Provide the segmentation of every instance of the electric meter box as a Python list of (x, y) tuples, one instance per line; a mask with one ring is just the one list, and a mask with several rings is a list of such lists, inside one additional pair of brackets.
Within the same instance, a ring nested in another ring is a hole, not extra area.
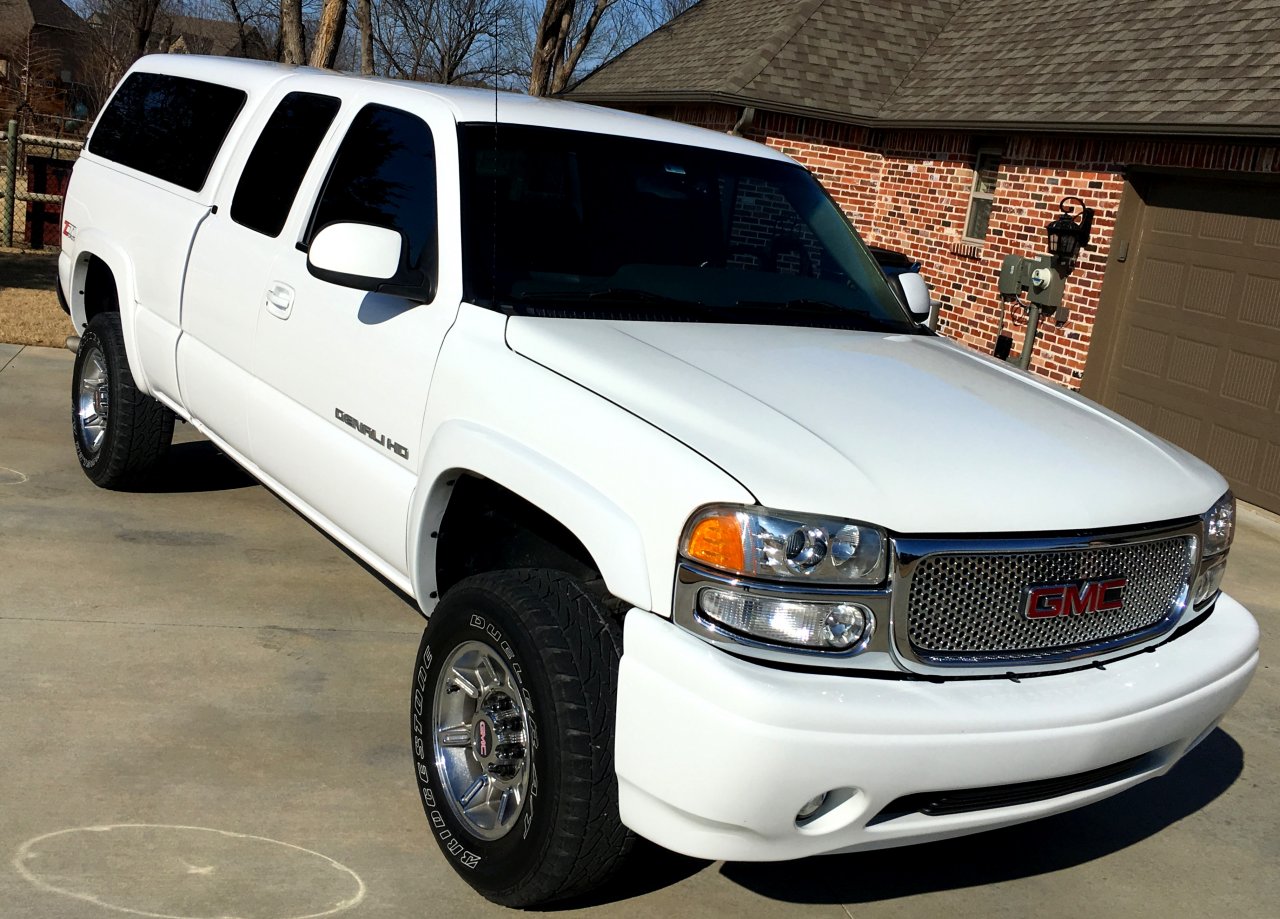
[(1017, 298), (1020, 294), (1022, 289), (1030, 286), (1028, 260), (1019, 255), (1009, 254), (1004, 257), (999, 276), (999, 292), (1002, 297), (1011, 298)]

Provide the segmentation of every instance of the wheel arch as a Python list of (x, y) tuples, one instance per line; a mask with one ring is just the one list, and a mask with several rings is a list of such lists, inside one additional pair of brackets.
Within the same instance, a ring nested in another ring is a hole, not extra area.
[[(638, 525), (613, 500), (562, 465), (495, 430), (462, 421), (448, 422), (436, 432), (424, 464), (410, 519), (409, 545), (410, 575), (421, 608), (429, 616), (441, 592), (456, 578), (457, 547), (441, 547), (442, 540), (477, 535), (472, 526), (457, 527), (458, 515), (470, 508), (491, 508), (486, 498), (496, 495), (520, 522), (525, 511), (537, 522), (551, 521), (543, 530), (526, 530), (534, 542), (524, 547), (538, 556), (524, 561), (545, 566), (557, 556), (537, 555), (549, 543), (559, 552), (565, 568), (576, 562), (598, 572), (610, 594), (632, 605), (652, 609), (644, 541)], [(581, 568), (570, 572), (585, 577), (589, 571)]]
[(114, 284), (127, 356), (136, 383), (146, 392), (150, 392), (140, 358), (135, 335), (136, 278), (132, 259), (103, 232), (92, 228), (79, 230), (75, 256), (71, 271), (71, 289), (65, 291), (73, 324), (81, 334), (94, 315), (107, 309), (101, 297), (101, 285), (109, 281)]

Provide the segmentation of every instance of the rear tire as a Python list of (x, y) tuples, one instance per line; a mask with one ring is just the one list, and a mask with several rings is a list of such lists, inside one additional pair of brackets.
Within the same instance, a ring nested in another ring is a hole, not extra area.
[(411, 729), (417, 781), (430, 828), (451, 866), (484, 897), (507, 907), (528, 907), (581, 894), (605, 882), (621, 865), (635, 838), (620, 822), (613, 758), (613, 730), (621, 631), (592, 594), (566, 573), (536, 569), (482, 573), (452, 587), (430, 619), (420, 645), (411, 693)]
[(102, 312), (91, 320), (81, 338), (74, 365), (71, 396), (73, 438), (80, 465), (91, 481), (102, 488), (119, 489), (139, 485), (164, 457), (172, 440), (175, 416), (167, 407), (137, 389), (128, 364), (119, 312)]

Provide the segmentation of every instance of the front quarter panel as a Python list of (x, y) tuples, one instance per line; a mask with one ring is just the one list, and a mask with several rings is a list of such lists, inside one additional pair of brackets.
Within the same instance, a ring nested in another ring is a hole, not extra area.
[(435, 602), (435, 550), (430, 534), (438, 528), (448, 502), (449, 483), (465, 470), (497, 482), (550, 514), (572, 531), (591, 553), (611, 593), (634, 606), (669, 616), (678, 538), (686, 520), (699, 505), (712, 502), (753, 503), (753, 496), (723, 471), (669, 435), (566, 378), (510, 351), (504, 340), (505, 315), (464, 304), (443, 349), (434, 374), (419, 456), (424, 457), (408, 535), (414, 592), (428, 615)]

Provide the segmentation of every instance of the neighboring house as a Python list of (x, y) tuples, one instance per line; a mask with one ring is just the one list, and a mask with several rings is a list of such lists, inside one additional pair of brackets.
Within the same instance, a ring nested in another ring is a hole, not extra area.
[[(1210, 461), (1227, 475), (1241, 498), (1280, 512), (1280, 0), (1113, 0), (800, 0), (705, 0), (600, 68), (567, 93), (568, 97), (739, 132), (779, 148), (814, 170), (869, 243), (904, 250), (920, 260), (942, 307), (940, 331), (980, 351), (992, 351), (1000, 313), (996, 279), (1005, 254), (1044, 254), (1046, 228), (1064, 195), (1078, 196), (1097, 211), (1091, 243), (1065, 283), (1070, 320), (1059, 328), (1049, 319), (1033, 355), (1036, 372), (1084, 393)], [(1071, 476), (1050, 457), (1009, 456), (1011, 467), (1042, 469), (1054, 482)], [(921, 457), (923, 475), (941, 459)]]
[(58, 117), (72, 114), (81, 100), (79, 72), (85, 49), (86, 23), (60, 0), (0, 0), (0, 118), (43, 116)]
[(247, 25), (242, 33), (236, 22), (196, 17), (161, 14), (154, 27), (147, 45), (148, 52), (198, 54), (265, 59), (270, 53), (263, 38), (255, 27)]

